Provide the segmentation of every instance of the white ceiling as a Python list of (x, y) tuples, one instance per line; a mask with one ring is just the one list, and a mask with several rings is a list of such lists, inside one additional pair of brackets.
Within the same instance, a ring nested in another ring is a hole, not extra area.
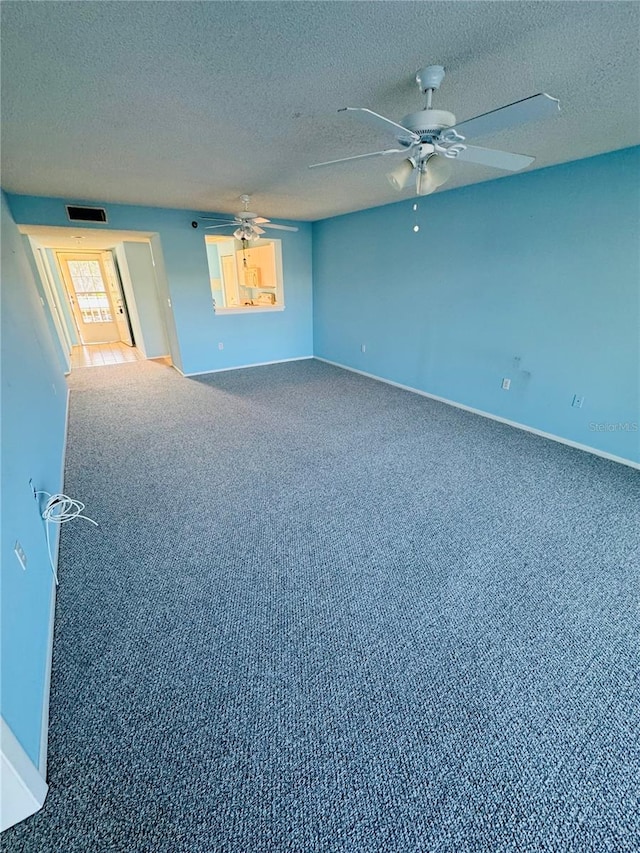
[[(311, 220), (401, 199), (384, 179), (391, 157), (309, 171), (310, 163), (382, 149), (395, 141), (336, 110), (344, 105), (367, 107), (396, 120), (424, 106), (414, 80), (415, 70), (428, 64), (445, 64), (447, 76), (433, 106), (452, 111), (460, 121), (544, 90), (561, 100), (562, 115), (483, 139), (477, 144), (535, 155), (534, 169), (640, 143), (640, 4), (636, 2), (383, 2), (278, 2), (274, 0), (251, 2), (26, 2), (2, 2), (2, 185), (7, 191), (75, 199), (230, 212), (238, 210), (240, 193), (252, 193), (252, 208), (264, 216)], [(458, 163), (454, 178), (439, 191), (504, 175), (488, 168)]]

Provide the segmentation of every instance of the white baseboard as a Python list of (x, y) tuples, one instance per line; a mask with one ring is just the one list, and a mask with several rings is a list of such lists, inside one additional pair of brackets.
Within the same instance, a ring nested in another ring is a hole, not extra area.
[(27, 818), (42, 808), (49, 788), (44, 779), (28, 756), (3, 718), (0, 716), (0, 832)]
[(360, 370), (316, 355), (315, 359), (329, 364), (399, 388), (449, 405), (548, 439), (636, 469), (640, 470), (640, 463), (567, 439), (494, 414), (465, 405), (437, 395)]
[[(40, 774), (45, 780), (47, 773), (48, 738), (51, 678), (52, 670), (55, 613), (56, 599), (56, 585), (52, 578), (51, 589), (51, 601), (49, 618), (48, 641), (44, 686), (39, 756), (38, 761)], [(56, 545), (56, 573), (58, 564), (58, 549)]]
[(305, 360), (314, 359), (313, 354), (304, 356), (254, 363), (240, 365), (221, 368), (210, 370), (191, 373), (185, 373), (173, 364), (174, 367), (182, 376), (187, 378), (197, 376), (248, 368), (262, 366)]

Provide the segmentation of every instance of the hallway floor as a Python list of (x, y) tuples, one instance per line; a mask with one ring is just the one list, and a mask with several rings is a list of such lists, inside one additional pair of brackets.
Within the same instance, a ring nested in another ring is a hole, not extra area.
[(72, 347), (71, 364), (71, 370), (83, 367), (91, 367), (118, 364), (144, 360), (142, 355), (137, 348), (128, 346), (120, 342), (105, 343), (77, 346)]

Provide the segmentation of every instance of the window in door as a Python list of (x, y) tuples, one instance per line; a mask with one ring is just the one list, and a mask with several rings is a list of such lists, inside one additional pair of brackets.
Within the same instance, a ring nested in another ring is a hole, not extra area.
[(83, 323), (109, 323), (113, 321), (109, 299), (99, 262), (94, 260), (68, 260), (69, 273), (72, 280)]

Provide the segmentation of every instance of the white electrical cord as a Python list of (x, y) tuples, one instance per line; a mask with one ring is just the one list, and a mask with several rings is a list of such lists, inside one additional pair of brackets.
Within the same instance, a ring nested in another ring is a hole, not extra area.
[(85, 519), (99, 528), (99, 523), (83, 514), (85, 504), (62, 494), (51, 494), (45, 491), (37, 491), (35, 495), (47, 495), (48, 499), (41, 516), (46, 521), (46, 535), (48, 551), (53, 574), (56, 586), (59, 582), (51, 549), (49, 524), (62, 524), (77, 518)]

